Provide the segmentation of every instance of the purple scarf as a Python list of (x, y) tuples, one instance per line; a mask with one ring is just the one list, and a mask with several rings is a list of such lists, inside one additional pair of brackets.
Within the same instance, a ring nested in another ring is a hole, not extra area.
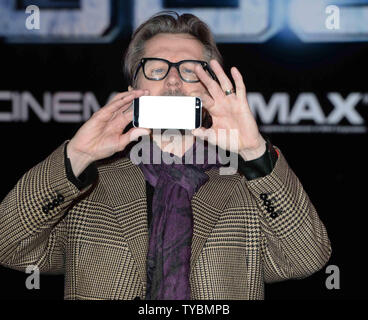
[[(163, 155), (168, 153), (162, 151), (151, 139), (149, 144), (150, 152), (150, 159), (153, 159), (153, 152), (159, 152), (161, 160), (160, 164), (149, 163), (151, 164), (140, 163), (139, 166), (148, 182), (154, 187), (154, 191), (152, 203), (152, 220), (149, 232), (149, 247), (147, 257), (147, 300), (190, 300), (190, 267), (191, 247), (193, 232), (193, 219), (191, 203), (192, 197), (209, 178), (204, 171), (220, 166), (217, 156), (215, 164), (208, 164), (208, 147), (203, 145), (202, 141), (196, 142), (179, 161), (184, 163), (185, 155), (192, 155), (187, 158), (192, 160), (193, 164), (180, 164), (176, 163), (166, 164), (163, 160)], [(203, 151), (204, 159), (198, 158), (199, 165), (196, 162), (196, 152), (198, 148)], [(171, 158), (179, 160), (175, 155), (170, 154)]]

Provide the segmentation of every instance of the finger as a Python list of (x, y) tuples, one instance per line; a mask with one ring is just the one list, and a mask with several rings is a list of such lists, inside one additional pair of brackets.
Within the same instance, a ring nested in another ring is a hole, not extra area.
[(202, 102), (202, 106), (208, 110), (212, 108), (214, 105), (214, 101), (210, 95), (206, 93), (195, 91), (191, 92), (188, 94), (193, 97), (198, 97), (200, 98)]
[(246, 88), (244, 83), (243, 78), (239, 70), (235, 67), (234, 67), (232, 68), (231, 69), (231, 73), (235, 83), (236, 89), (236, 96), (240, 98), (243, 101), (245, 101), (246, 97)]
[(133, 117), (133, 110), (124, 111), (122, 107), (121, 109), (116, 112), (116, 115), (112, 121), (114, 124), (119, 121), (125, 122), (124, 123), (125, 125), (132, 121)]
[(120, 113), (120, 114), (116, 116), (113, 120), (106, 122), (103, 129), (105, 134), (113, 135), (117, 134), (120, 135), (123, 131), (127, 124), (131, 122), (131, 119), (128, 119), (124, 114)]
[(151, 131), (150, 129), (142, 128), (131, 128), (129, 131), (124, 134), (121, 135), (119, 139), (119, 149), (122, 150), (127, 146), (130, 142), (138, 140), (138, 139), (140, 136), (149, 135)]
[(120, 93), (116, 94), (111, 100), (110, 102), (109, 100), (109, 105), (112, 102), (122, 99), (126, 96), (127, 96), (135, 92), (139, 92), (143, 90), (145, 93), (146, 95), (148, 91), (147, 89), (137, 89), (135, 90), (127, 91)]
[(124, 113), (129, 107), (132, 103), (132, 100), (128, 100), (129, 96), (128, 96), (121, 100), (121, 101), (118, 107), (119, 109), (115, 110), (112, 114), (111, 111), (101, 109), (92, 116), (98, 121), (105, 124), (104, 125), (108, 124), (110, 128), (112, 128), (116, 125), (119, 129), (121, 126), (121, 121), (124, 121)]
[(115, 103), (118, 103), (123, 100), (129, 97), (134, 96), (134, 98), (137, 98), (144, 95), (148, 95), (149, 93), (149, 91), (147, 90), (143, 90), (144, 89), (140, 90), (133, 90), (129, 92), (125, 92), (127, 93), (124, 95), (122, 94), (120, 97), (120, 99), (115, 99), (108, 105), (106, 107), (108, 110), (111, 106), (111, 109), (113, 109), (115, 108), (111, 105), (115, 105)]
[(139, 90), (141, 91), (133, 91), (128, 95), (127, 95), (122, 98), (117, 100), (102, 108), (101, 108), (99, 112), (103, 114), (106, 117), (113, 117), (113, 114), (119, 110), (119, 109), (123, 108), (123, 112), (124, 111), (130, 107), (132, 102), (135, 98), (139, 98), (141, 96), (145, 94), (144, 90)]
[[(125, 105), (117, 111), (115, 111), (115, 115), (116, 113), (120, 114), (122, 113), (133, 112), (134, 110), (134, 106), (133, 101), (132, 102), (130, 98), (128, 104), (129, 105)], [(142, 96), (144, 95), (148, 95), (150, 94), (149, 90), (143, 90), (143, 92), (139, 91), (134, 92), (134, 96), (133, 100)]]
[(122, 115), (124, 119), (123, 121), (124, 125), (124, 129), (125, 127), (128, 123), (129, 123), (133, 121), (133, 113), (134, 111), (132, 110), (130, 110), (122, 114)]
[(211, 96), (215, 99), (223, 94), (222, 90), (219, 84), (214, 80), (204, 71), (203, 67), (199, 65), (195, 67), (195, 72), (199, 79), (204, 85), (207, 89)]
[(209, 142), (213, 144), (216, 144), (216, 135), (214, 130), (210, 128), (208, 129), (203, 128), (205, 127), (199, 127), (201, 128), (193, 129), (191, 132), (194, 136), (203, 140), (207, 140)]
[[(150, 94), (149, 90), (145, 89), (143, 94), (142, 94), (139, 92), (135, 93), (135, 98), (138, 98), (142, 96), (149, 96)], [(127, 111), (130, 110), (134, 110), (133, 109), (134, 106), (132, 102), (129, 107), (125, 110)]]
[(133, 101), (129, 106), (129, 107), (124, 110), (122, 110), (122, 113), (126, 113), (130, 111), (133, 111), (134, 110), (134, 106)]
[(219, 81), (223, 92), (224, 92), (233, 88), (233, 86), (231, 82), (225, 73), (223, 69), (219, 63), (215, 60), (211, 60), (210, 63), (210, 65), (212, 69), (217, 77)]
[(132, 93), (131, 91), (124, 91), (126, 92), (121, 92), (115, 95), (109, 102), (109, 104), (115, 101), (119, 100)]
[(100, 109), (100, 110), (96, 112), (96, 115), (100, 115), (104, 117), (104, 118), (111, 119), (118, 110), (123, 108), (129, 106), (135, 97), (134, 93), (130, 93), (122, 98), (114, 101)]

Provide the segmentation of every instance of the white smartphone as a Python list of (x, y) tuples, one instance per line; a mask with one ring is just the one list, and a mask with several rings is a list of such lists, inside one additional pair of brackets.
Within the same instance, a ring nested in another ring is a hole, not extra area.
[(181, 96), (142, 96), (142, 97), (134, 99), (133, 108), (134, 108), (133, 117), (133, 125), (136, 127), (140, 127), (152, 129), (193, 129), (201, 127), (202, 121), (202, 104), (201, 99), (197, 97)]

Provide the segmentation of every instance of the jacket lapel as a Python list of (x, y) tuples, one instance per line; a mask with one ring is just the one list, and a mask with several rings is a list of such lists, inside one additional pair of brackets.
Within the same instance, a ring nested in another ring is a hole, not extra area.
[(124, 159), (116, 164), (121, 168), (116, 169), (118, 175), (122, 177), (119, 180), (120, 184), (115, 187), (115, 189), (119, 188), (119, 190), (114, 191), (113, 197), (118, 199), (119, 203), (115, 205), (116, 211), (116, 217), (122, 229), (129, 249), (136, 264), (144, 289), (146, 285), (146, 259), (148, 248), (148, 230), (147, 213), (146, 190), (146, 186), (144, 177), (139, 167), (135, 165), (128, 159)]
[(192, 197), (192, 205), (194, 226), (192, 242), (191, 265), (191, 275), (194, 268), (198, 257), (201, 252), (204, 245), (210, 235), (220, 216), (235, 186), (240, 181), (240, 176), (237, 174), (225, 176), (226, 175), (220, 175), (218, 169), (213, 169), (206, 172), (209, 176), (209, 180), (205, 184), (201, 186), (197, 193)]
[[(135, 165), (128, 159), (123, 159), (116, 164), (120, 167), (117, 171), (117, 175), (121, 175), (120, 184), (122, 187), (114, 194), (114, 198), (117, 198), (119, 202), (116, 206), (116, 217), (123, 230), (129, 249), (136, 263), (144, 288), (146, 284), (146, 259), (148, 248), (148, 230), (147, 215), (146, 186), (144, 177), (139, 167)], [(191, 275), (197, 259), (205, 243), (218, 220), (220, 215), (240, 178), (238, 174), (226, 176), (220, 175), (218, 169), (212, 169), (206, 172), (210, 178), (198, 191), (192, 198), (192, 204), (194, 228), (192, 241), (191, 266)], [(127, 199), (127, 193), (130, 193)]]

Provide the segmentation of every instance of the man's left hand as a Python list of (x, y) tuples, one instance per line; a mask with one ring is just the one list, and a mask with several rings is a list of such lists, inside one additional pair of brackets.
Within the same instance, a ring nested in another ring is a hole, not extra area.
[[(201, 98), (203, 107), (208, 111), (212, 118), (212, 126), (208, 130), (203, 127), (192, 130), (192, 134), (224, 149), (239, 153), (245, 160), (249, 161), (261, 157), (266, 150), (265, 141), (259, 131), (255, 120), (248, 104), (246, 96), (246, 88), (242, 76), (236, 67), (232, 67), (231, 72), (235, 85), (235, 92), (227, 95), (224, 92), (233, 88), (232, 84), (219, 63), (215, 60), (211, 60), (210, 65), (219, 80), (219, 84), (206, 73), (202, 67), (198, 66), (195, 71), (199, 79), (207, 89), (209, 94), (199, 94), (194, 92), (190, 95), (195, 95)], [(230, 146), (231, 130), (236, 130), (238, 140), (238, 144), (234, 143)], [(226, 135), (219, 134), (219, 128), (225, 131)]]

